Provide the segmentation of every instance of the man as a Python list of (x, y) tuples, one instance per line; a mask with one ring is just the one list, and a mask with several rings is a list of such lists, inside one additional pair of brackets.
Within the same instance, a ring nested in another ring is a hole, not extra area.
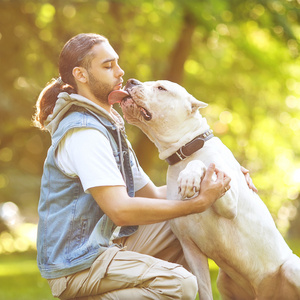
[[(123, 120), (107, 101), (109, 93), (122, 87), (122, 79), (124, 72), (118, 64), (118, 56), (105, 37), (95, 34), (79, 34), (66, 43), (60, 55), (59, 66), (60, 77), (49, 84), (41, 93), (36, 106), (35, 125), (50, 132), (52, 140), (45, 163), (41, 186), (37, 247), (38, 253), (38, 265), (42, 276), (48, 279), (53, 295), (62, 299), (194, 299), (197, 292), (197, 284), (194, 276), (184, 269), (180, 264), (185, 265), (183, 254), (178, 241), (171, 231), (167, 221), (174, 218), (204, 211), (209, 207), (230, 188), (228, 176), (211, 165), (208, 170), (202, 184), (200, 194), (191, 200), (181, 201), (166, 200), (166, 187), (156, 187), (139, 166), (130, 145), (126, 139), (123, 127)], [(212, 177), (213, 172), (217, 172), (217, 180), (213, 182)]]

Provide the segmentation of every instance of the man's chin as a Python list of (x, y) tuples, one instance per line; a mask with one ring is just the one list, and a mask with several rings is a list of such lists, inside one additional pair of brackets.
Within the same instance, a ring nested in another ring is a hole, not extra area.
[(114, 91), (122, 89), (122, 84), (121, 83), (117, 85), (113, 88), (113, 92)]

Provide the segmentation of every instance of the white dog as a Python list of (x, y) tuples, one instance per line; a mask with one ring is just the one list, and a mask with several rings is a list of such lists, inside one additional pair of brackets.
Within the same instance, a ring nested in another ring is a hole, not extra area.
[[(216, 201), (212, 207), (202, 213), (172, 220), (172, 229), (182, 244), (187, 262), (198, 280), (200, 299), (212, 299), (211, 286), (207, 258), (214, 260), (220, 268), (217, 284), (222, 298), (230, 300), (267, 299), (293, 300), (300, 299), (300, 259), (294, 255), (278, 231), (267, 208), (258, 195), (248, 188), (239, 164), (235, 159), (231, 152), (217, 137), (213, 137), (205, 118), (199, 113), (199, 109), (208, 105), (197, 100), (182, 87), (169, 81), (142, 82), (132, 79), (127, 82), (125, 90), (113, 92), (109, 97), (110, 103), (120, 102), (125, 119), (130, 123), (139, 127), (155, 144), (159, 151), (159, 158), (167, 160), (170, 164), (167, 177), (168, 199), (180, 199), (194, 195), (195, 191), (199, 191), (201, 179), (208, 165), (213, 162), (221, 170), (226, 172), (231, 178), (231, 187), (222, 198)], [(181, 193), (178, 193), (178, 183)]]

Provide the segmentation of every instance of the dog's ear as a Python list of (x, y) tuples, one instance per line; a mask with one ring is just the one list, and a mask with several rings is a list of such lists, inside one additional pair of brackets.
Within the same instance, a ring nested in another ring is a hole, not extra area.
[(198, 109), (207, 107), (209, 105), (207, 104), (208, 103), (202, 102), (198, 100), (194, 97), (190, 95), (189, 99), (191, 103), (191, 112), (193, 113), (197, 111)]

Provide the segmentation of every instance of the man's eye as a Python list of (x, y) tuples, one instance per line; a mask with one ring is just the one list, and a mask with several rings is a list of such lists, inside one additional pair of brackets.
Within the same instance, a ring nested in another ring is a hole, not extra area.
[(104, 68), (109, 69), (111, 69), (113, 67), (112, 63), (108, 63), (104, 65)]
[(167, 89), (163, 88), (165, 87), (159, 86), (157, 88), (162, 91), (167, 91)]

